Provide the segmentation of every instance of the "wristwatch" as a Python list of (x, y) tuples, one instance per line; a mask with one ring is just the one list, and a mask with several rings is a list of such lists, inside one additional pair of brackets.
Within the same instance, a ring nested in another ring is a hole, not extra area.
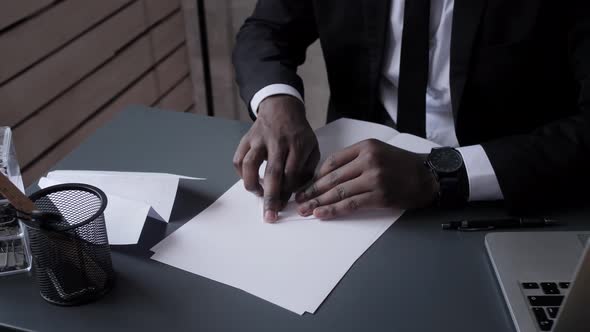
[(454, 207), (462, 205), (467, 202), (469, 195), (469, 191), (467, 175), (461, 154), (456, 149), (449, 147), (443, 147), (441, 148), (433, 148), (427, 158), (425, 164), (433, 173), (439, 185), (439, 190), (437, 200), (438, 205), (444, 207)]

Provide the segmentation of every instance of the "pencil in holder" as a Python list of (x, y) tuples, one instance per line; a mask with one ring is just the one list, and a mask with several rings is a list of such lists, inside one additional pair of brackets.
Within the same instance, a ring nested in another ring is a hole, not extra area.
[(115, 275), (112, 265), (111, 255), (103, 212), (107, 204), (106, 195), (100, 189), (84, 184), (65, 184), (48, 187), (29, 196), (39, 211), (50, 217), (37, 220), (22, 220), (29, 227), (29, 235), (35, 273), (39, 286), (41, 296), (50, 303), (67, 306), (83, 304), (96, 300), (110, 291), (114, 285)]

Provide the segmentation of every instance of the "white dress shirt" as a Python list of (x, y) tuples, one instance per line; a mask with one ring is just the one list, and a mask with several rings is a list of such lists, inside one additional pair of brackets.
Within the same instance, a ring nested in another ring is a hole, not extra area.
[[(428, 85), (426, 92), (426, 133), (427, 139), (443, 146), (457, 147), (463, 158), (469, 181), (469, 201), (492, 200), (504, 199), (502, 193), (490, 161), (481, 145), (459, 147), (455, 131), (450, 91), (450, 48), (454, 0), (432, 0), (430, 18), (430, 59)], [(384, 64), (380, 90), (381, 100), (385, 109), (395, 122), (397, 118), (397, 109), (400, 66), (405, 0), (392, 0), (390, 26), (386, 43)], [(283, 84), (272, 84), (262, 89), (255, 94), (250, 103), (252, 110), (257, 110), (260, 103), (266, 98), (273, 95), (284, 94), (291, 95), (303, 101), (301, 94), (293, 87)]]

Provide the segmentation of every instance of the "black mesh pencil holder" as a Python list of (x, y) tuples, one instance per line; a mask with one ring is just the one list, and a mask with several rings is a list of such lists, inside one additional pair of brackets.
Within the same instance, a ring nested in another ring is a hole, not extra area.
[(107, 203), (106, 195), (99, 189), (85, 184), (64, 184), (46, 188), (35, 193), (30, 197), (40, 211), (53, 217), (36, 222), (22, 220), (29, 228), (30, 243), (36, 275), (42, 297), (49, 302), (58, 305), (77, 305), (93, 301), (103, 296), (113, 287), (115, 278), (103, 212)]

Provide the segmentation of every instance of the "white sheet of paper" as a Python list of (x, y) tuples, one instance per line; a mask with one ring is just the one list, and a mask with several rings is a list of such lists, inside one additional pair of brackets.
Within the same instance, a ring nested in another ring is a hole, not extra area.
[[(104, 216), (109, 244), (114, 245), (125, 245), (136, 244), (139, 240), (146, 218), (151, 207), (143, 202), (130, 200), (111, 194), (107, 194), (107, 206), (104, 212)], [(38, 182), (39, 187), (44, 188), (63, 183), (54, 179), (42, 178)], [(61, 207), (57, 206), (58, 210)]]
[(409, 134), (401, 133), (397, 135), (392, 139), (387, 142), (388, 143), (399, 148), (416, 153), (420, 153), (425, 154), (429, 153), (433, 148), (440, 147), (440, 145), (422, 138)]
[(308, 220), (302, 221), (282, 221), (276, 224), (269, 224), (260, 222), (257, 198), (243, 188), (241, 180), (208, 208), (161, 242), (152, 249), (155, 253), (152, 259), (243, 290), (299, 314), (316, 310), (352, 265), (369, 247), (403, 212), (398, 210), (375, 210), (357, 214), (352, 217), (331, 221)]
[(320, 164), (332, 153), (343, 149), (361, 141), (369, 139), (377, 139), (381, 141), (386, 142), (394, 138), (399, 132), (392, 128), (383, 125), (350, 119), (342, 118), (316, 130), (316, 135), (321, 153), (321, 159)]
[[(139, 201), (143, 202), (153, 208), (150, 212), (149, 216), (163, 221), (168, 222), (170, 218), (178, 187), (180, 176), (170, 174), (152, 173), (116, 172), (96, 171), (74, 171), (65, 170), (50, 172), (46, 177), (62, 182), (76, 182), (89, 184), (98, 187), (108, 194), (113, 194), (125, 199)], [(197, 178), (182, 177), (184, 178), (201, 180)]]
[[(349, 217), (328, 221), (321, 221), (311, 217), (305, 218), (298, 215), (295, 202), (291, 202), (281, 214), (278, 224), (269, 224), (262, 222), (262, 200), (247, 192), (240, 180), (216, 202), (152, 249), (155, 253), (152, 259), (238, 288), (299, 314), (306, 312), (314, 313), (355, 261), (403, 214), (403, 210), (383, 209), (361, 211)], [(331, 153), (366, 139), (374, 138), (413, 152), (428, 153), (436, 144), (411, 135), (401, 134), (389, 127), (348, 119), (340, 119), (316, 131), (322, 154), (322, 161)]]

